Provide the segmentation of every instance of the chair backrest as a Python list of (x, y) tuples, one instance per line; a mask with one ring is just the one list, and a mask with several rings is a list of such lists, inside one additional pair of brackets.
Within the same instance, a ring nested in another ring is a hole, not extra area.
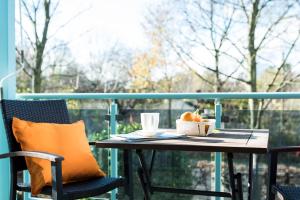
[[(68, 112), (65, 100), (5, 100), (1, 100), (1, 104), (3, 119), (5, 127), (9, 150), (10, 152), (17, 151), (21, 150), (20, 145), (16, 141), (12, 131), (12, 118), (15, 117), (25, 120), (35, 122), (39, 122), (56, 123), (65, 124), (70, 123)], [(17, 158), (12, 161), (12, 163), (17, 171), (27, 169), (24, 158)]]

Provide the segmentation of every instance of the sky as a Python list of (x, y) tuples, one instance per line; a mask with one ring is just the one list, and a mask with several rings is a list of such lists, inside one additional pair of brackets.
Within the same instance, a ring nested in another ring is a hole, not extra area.
[(151, 1), (149, 0), (101, 0), (65, 0), (60, 2), (60, 10), (57, 18), (62, 19), (68, 19), (74, 16), (79, 12), (83, 11), (83, 13), (67, 26), (67, 28), (57, 34), (57, 37), (63, 40), (71, 40), (70, 47), (77, 60), (81, 63), (85, 63), (89, 58), (90, 54), (89, 50), (96, 51), (102, 51), (106, 48), (115, 45), (115, 43), (119, 43), (130, 49), (138, 49), (145, 48), (147, 43), (144, 32), (141, 26), (141, 21), (146, 5)]
[[(76, 61), (82, 66), (90, 64), (91, 54), (95, 55), (99, 52), (103, 52), (117, 44), (122, 45), (122, 47), (134, 50), (137, 49), (147, 49), (149, 42), (145, 33), (141, 25), (148, 6), (160, 1), (158, 0), (59, 0), (60, 3), (48, 35), (55, 33), (55, 40), (65, 41), (69, 42), (69, 48)], [(265, 52), (268, 58), (278, 64), (283, 57), (277, 49), (277, 44), (273, 42), (272, 47)], [(200, 47), (192, 50), (193, 54), (200, 59), (210, 57), (209, 53)], [(270, 63), (265, 63), (257, 69), (260, 74), (266, 67), (270, 66)], [(230, 69), (232, 68), (229, 60), (221, 60)], [(18, 0), (16, 0), (16, 19), (19, 20), (18, 9)], [(299, 61), (297, 54), (293, 54), (291, 60)], [(23, 17), (23, 27), (30, 25)], [(213, 60), (203, 59), (206, 63), (213, 64)], [(289, 29), (293, 28), (297, 29), (297, 25), (289, 27)], [(240, 34), (242, 30), (237, 30), (236, 35)], [(67, 24), (61, 29), (58, 28), (63, 24)], [(234, 49), (228, 48), (228, 53)], [(199, 71), (203, 70), (195, 65)], [(18, 32), (17, 35), (17, 42), (19, 41)], [(16, 28), (18, 29), (18, 23)]]
[[(146, 48), (147, 40), (141, 25), (141, 21), (146, 8), (149, 3), (156, 1), (150, 0), (70, 0), (60, 0), (59, 6), (48, 34), (55, 33), (55, 40), (61, 40), (70, 42), (69, 46), (77, 61), (84, 65), (90, 56), (90, 51), (101, 51), (107, 47), (115, 45), (115, 43), (119, 43), (127, 48), (134, 49), (141, 49)], [(16, 0), (16, 20), (19, 21), (19, 1)], [(20, 42), (19, 29), (19, 25), (17, 22), (16, 27), (17, 32), (16, 37), (16, 42)], [(22, 23), (24, 27), (29, 26), (29, 22), (23, 17)], [(59, 29), (60, 26), (66, 24), (63, 28)], [(23, 9), (22, 13), (26, 13)]]

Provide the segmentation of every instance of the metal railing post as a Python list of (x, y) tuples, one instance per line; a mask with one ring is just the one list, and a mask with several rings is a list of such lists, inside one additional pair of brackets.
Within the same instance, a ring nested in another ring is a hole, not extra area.
[[(220, 152), (216, 152), (215, 155), (215, 191), (221, 191), (221, 174), (222, 170), (221, 166), (222, 162), (222, 155)], [(220, 102), (220, 99), (215, 99), (215, 119), (216, 119), (215, 123), (215, 127), (217, 128), (221, 128), (222, 110), (222, 106)], [(220, 197), (217, 197), (214, 199), (219, 200), (220, 200)]]
[[(27, 170), (23, 172), (23, 175), (24, 183), (29, 184), (30, 184), (31, 180), (30, 182), (30, 175), (28, 170)], [(22, 193), (24, 194), (23, 196), (23, 200), (30, 200), (34, 198), (31, 197), (31, 193), (27, 192)]]
[[(118, 107), (117, 105), (113, 100), (110, 106), (110, 134), (115, 135), (113, 134), (117, 134), (117, 123), (116, 116), (118, 113)], [(111, 149), (111, 154), (110, 171), (110, 175), (113, 177), (118, 177), (118, 153), (117, 149)], [(111, 200), (116, 200), (117, 189), (114, 189), (111, 193)]]
[[(6, 76), (15, 70), (16, 66), (15, 49), (15, 1), (7, 0), (0, 0), (0, 79)], [(0, 164), (0, 199), (9, 199), (10, 193), (10, 163), (9, 159), (1, 159)], [(3, 85), (4, 94), (4, 98), (11, 99), (15, 99), (16, 89), (16, 81), (15, 77), (12, 77), (8, 80), (4, 81)], [(0, 153), (8, 153), (8, 144), (6, 136), (3, 121), (1, 118), (0, 123)], [(3, 96), (0, 97), (3, 98)]]

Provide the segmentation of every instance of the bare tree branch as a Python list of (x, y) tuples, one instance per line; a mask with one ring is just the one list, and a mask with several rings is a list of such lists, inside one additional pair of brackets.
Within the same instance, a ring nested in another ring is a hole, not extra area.
[[(32, 48), (36, 48), (35, 45), (35, 44), (30, 37), (29, 33), (24, 29), (21, 30), (25, 33), (26, 37), (26, 38), (29, 42)], [(21, 24), (19, 23), (21, 22), (17, 21), (18, 24)]]
[[(71, 17), (68, 19), (70, 20), (68, 20), (57, 28), (52, 34), (48, 36), (48, 39), (50, 39), (54, 37), (57, 33), (68, 25), (76, 19), (86, 12), (92, 8), (90, 7), (88, 8), (87, 8), (77, 13)], [(52, 15), (54, 14), (53, 12)]]
[(31, 13), (26, 3), (25, 4), (25, 0), (22, 0), (22, 4), (25, 9), (26, 13), (26, 15), (29, 19), (32, 23), (34, 20), (32, 16), (31, 17)]
[(286, 54), (281, 64), (278, 68), (276, 73), (271, 82), (268, 86), (267, 90), (265, 91), (269, 92), (274, 85), (275, 81), (276, 81), (279, 74), (282, 69), (286, 64), (289, 57), (292, 51), (293, 51), (296, 44), (300, 37), (300, 32), (299, 30), (297, 36), (294, 40), (292, 44)]
[[(25, 56), (24, 59), (25, 67), (30, 68), (30, 70), (33, 70), (33, 68), (26, 58)], [(21, 54), (21, 51), (17, 48), (16, 47), (16, 51), (20, 58)], [(17, 57), (16, 62), (17, 60), (18, 64), (21, 64), (21, 60)]]
[(263, 36), (256, 48), (256, 50), (259, 50), (261, 46), (266, 39), (273, 30), (275, 26), (277, 26), (284, 18), (288, 13), (289, 11), (292, 7), (291, 5), (288, 5), (287, 9), (284, 10), (282, 14), (278, 17), (278, 19), (271, 24), (266, 31)]
[(229, 79), (233, 78), (234, 79), (233, 75), (239, 70), (239, 67), (236, 67), (236, 69), (232, 71), (229, 75), (227, 75), (225, 80), (221, 82), (223, 83), (221, 84), (225, 84)]
[(246, 17), (247, 22), (249, 25), (250, 18), (247, 11), (244, 1), (245, 0), (240, 0), (241, 4), (241, 7)]
[(51, 13), (50, 14), (50, 18), (53, 18), (54, 16), (55, 13), (56, 15), (56, 12), (59, 6), (60, 2), (61, 1), (57, 1), (55, 5), (54, 5)]
[(211, 85), (214, 85), (214, 82), (212, 82), (205, 78), (197, 72), (194, 68), (189, 65), (183, 57), (181, 53), (178, 50), (177, 52), (177, 48), (173, 45), (175, 44), (169, 42), (173, 48), (175, 52), (180, 59), (183, 63), (185, 67), (186, 67), (190, 70), (198, 77), (202, 80), (206, 82)]
[[(200, 63), (194, 59), (191, 55), (187, 53), (182, 49), (180, 48), (182, 47), (178, 46), (176, 47), (180, 49), (180, 53), (181, 52), (186, 56), (192, 61), (199, 66), (203, 67), (205, 69), (214, 73), (216, 73), (216, 70), (210, 67)], [(226, 77), (229, 77), (231, 79), (237, 80), (244, 83), (248, 84), (249, 82), (241, 78), (235, 77), (231, 76), (233, 75), (228, 75), (220, 71), (219, 72), (220, 74)], [(177, 53), (179, 53), (178, 50)], [(182, 55), (181, 56), (182, 58)]]

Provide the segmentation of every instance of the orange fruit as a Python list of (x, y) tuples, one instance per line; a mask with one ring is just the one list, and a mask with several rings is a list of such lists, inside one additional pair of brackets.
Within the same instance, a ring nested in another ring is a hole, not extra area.
[(194, 122), (201, 122), (202, 120), (201, 116), (197, 114), (194, 114), (193, 119)]
[(180, 119), (183, 121), (193, 121), (194, 115), (192, 112), (185, 112), (181, 115)]

